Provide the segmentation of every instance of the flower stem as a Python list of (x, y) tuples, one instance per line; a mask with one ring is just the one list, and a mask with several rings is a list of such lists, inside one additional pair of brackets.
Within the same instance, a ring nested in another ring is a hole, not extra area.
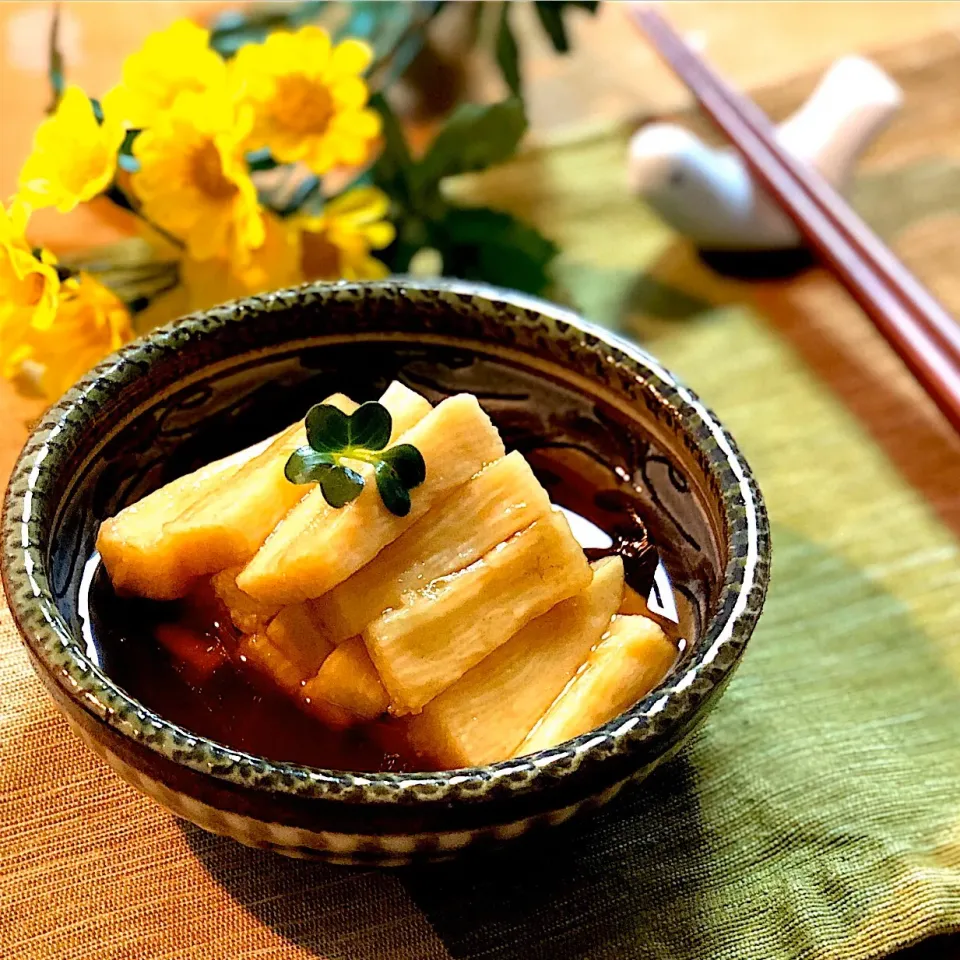
[(146, 216), (139, 208), (134, 205), (127, 194), (114, 182), (102, 195), (121, 208), (130, 212), (169, 242), (180, 249), (184, 249), (184, 243)]

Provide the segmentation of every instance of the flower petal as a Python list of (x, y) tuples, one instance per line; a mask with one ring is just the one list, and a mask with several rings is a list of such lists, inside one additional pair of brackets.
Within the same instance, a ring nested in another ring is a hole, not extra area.
[(333, 50), (330, 65), (331, 74), (359, 74), (365, 71), (373, 59), (373, 50), (367, 43), (353, 38), (348, 38), (339, 43)]
[(331, 94), (338, 107), (345, 110), (358, 110), (364, 106), (368, 97), (368, 88), (364, 81), (358, 77), (351, 76), (333, 80), (330, 86)]

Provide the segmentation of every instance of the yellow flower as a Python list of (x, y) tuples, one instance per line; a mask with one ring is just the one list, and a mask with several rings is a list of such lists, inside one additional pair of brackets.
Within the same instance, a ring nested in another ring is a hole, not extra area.
[(148, 127), (160, 120), (182, 91), (198, 93), (223, 84), (226, 78), (226, 66), (220, 56), (209, 47), (209, 32), (188, 20), (179, 20), (166, 29), (150, 35), (140, 50), (127, 58), (123, 67), (122, 82), (106, 94), (103, 101), (105, 112), (133, 128)]
[(383, 219), (389, 207), (389, 198), (375, 187), (359, 187), (347, 192), (326, 204), (321, 214), (314, 216), (298, 216), (291, 219), (290, 223), (301, 230), (301, 269), (305, 279), (376, 279), (386, 276), (389, 272), (385, 264), (370, 256), (370, 250), (384, 248), (392, 242), (395, 232), (393, 225)]
[(193, 311), (205, 309), (235, 299), (296, 284), (301, 281), (299, 232), (272, 213), (264, 213), (265, 241), (258, 249), (250, 251), (250, 260), (242, 266), (230, 261), (216, 258), (203, 260), (182, 259), (179, 265), (180, 283), (170, 291), (154, 299), (137, 317), (139, 330), (148, 330)]
[(248, 144), (253, 148), (268, 147), (275, 158), (284, 163), (301, 161), (319, 176), (338, 164), (357, 165), (368, 159), (372, 140), (380, 133), (380, 115), (365, 106), (369, 92), (361, 75), (373, 59), (370, 46), (350, 38), (332, 48), (328, 32), (317, 26), (305, 26), (296, 33), (274, 32), (262, 43), (242, 47), (230, 68), (240, 97), (256, 106), (256, 122)]
[(45, 330), (29, 329), (4, 362), (3, 375), (14, 380), (22, 391), (42, 394), (48, 401), (54, 401), (82, 375), (109, 353), (117, 349), (133, 337), (128, 311), (117, 297), (88, 274), (81, 273), (78, 277), (69, 279), (62, 284), (59, 305), (53, 323)]
[(25, 230), (30, 208), (19, 199), (15, 199), (8, 210), (0, 203), (0, 368), (5, 368), (14, 352), (33, 329), (47, 329), (53, 321), (58, 301), (60, 283), (52, 256), (44, 252), (37, 256), (31, 251), (25, 238)]
[(242, 265), (219, 259), (199, 261), (186, 259), (181, 264), (181, 279), (187, 291), (188, 310), (200, 310), (231, 300), (296, 284), (301, 280), (299, 265), (299, 238), (297, 231), (272, 214), (265, 214), (265, 240), (261, 247), (251, 252), (249, 261)]
[(106, 114), (103, 124), (98, 124), (90, 100), (78, 86), (67, 87), (54, 113), (42, 122), (35, 133), (33, 148), (20, 173), (19, 182), (21, 197), (35, 208), (53, 206), (64, 213), (102, 192), (110, 184), (116, 169), (118, 152), (124, 137), (123, 125)]
[(131, 177), (131, 185), (142, 205), (144, 215), (185, 243), (188, 256), (197, 259), (230, 258), (242, 263), (248, 261), (251, 251), (264, 242), (264, 227), (256, 191), (245, 164), (243, 143), (252, 126), (252, 109), (236, 105), (221, 89), (199, 94), (183, 92), (157, 125), (139, 134), (132, 147), (141, 169)]

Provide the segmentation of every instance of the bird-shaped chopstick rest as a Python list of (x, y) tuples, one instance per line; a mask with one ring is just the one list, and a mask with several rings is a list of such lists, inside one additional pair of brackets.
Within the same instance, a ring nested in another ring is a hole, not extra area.
[[(629, 142), (628, 173), (631, 190), (645, 200), (668, 224), (704, 251), (760, 251), (793, 249), (802, 243), (794, 226), (753, 179), (740, 156), (730, 148), (712, 149), (687, 129), (671, 124), (651, 124), (640, 129)], [(817, 171), (841, 193), (849, 186), (858, 158), (900, 108), (903, 95), (894, 81), (871, 61), (858, 57), (846, 57), (833, 64), (805, 104), (776, 130), (780, 144)]]

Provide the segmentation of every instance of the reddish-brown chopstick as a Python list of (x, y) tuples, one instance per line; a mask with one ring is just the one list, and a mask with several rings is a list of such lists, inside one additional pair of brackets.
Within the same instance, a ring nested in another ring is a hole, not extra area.
[(706, 112), (740, 152), (756, 176), (792, 220), (800, 232), (850, 292), (958, 432), (960, 428), (960, 330), (948, 314), (870, 230), (829, 185), (815, 173), (785, 153), (775, 141), (770, 123), (755, 105), (724, 83), (686, 44), (658, 13), (643, 6), (633, 6), (630, 14), (671, 67), (690, 88)]

